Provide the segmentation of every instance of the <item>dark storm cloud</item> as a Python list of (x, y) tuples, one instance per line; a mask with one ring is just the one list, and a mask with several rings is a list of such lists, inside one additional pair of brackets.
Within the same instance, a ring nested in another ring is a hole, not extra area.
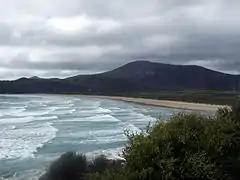
[[(221, 0), (198, 0), (194, 1), (186, 0), (181, 1), (175, 0), (162, 1), (156, 0), (144, 1), (146, 0), (138, 0), (128, 1), (124, 0), (114, 1), (106, 0), (102, 1), (62, 0), (58, 0), (52, 4), (48, 1), (37, 1), (23, 0), (23, 5), (18, 3), (16, 0), (5, 4), (15, 11), (9, 12), (0, 7), (1, 12), (0, 19), (0, 68), (3, 68), (7, 79), (12, 68), (19, 72), (14, 74), (17, 76), (28, 76), (29, 74), (46, 76), (65, 76), (78, 73), (87, 72), (92, 73), (111, 69), (123, 64), (134, 60), (143, 59), (159, 62), (178, 64), (195, 64), (227, 72), (240, 72), (240, 55), (239, 51), (240, 43), (240, 34), (239, 30), (240, 26), (239, 13), (240, 2), (236, 0), (229, 1)], [(4, 76), (0, 74), (0, 78)]]

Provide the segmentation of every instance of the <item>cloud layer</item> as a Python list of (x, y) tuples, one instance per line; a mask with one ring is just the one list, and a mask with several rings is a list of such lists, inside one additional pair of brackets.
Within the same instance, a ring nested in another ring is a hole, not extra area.
[(91, 73), (105, 71), (134, 60), (146, 59), (158, 62), (178, 64), (195, 64), (231, 73), (240, 73), (240, 54), (239, 50), (240, 44), (240, 22), (239, 15), (240, 1), (236, 0), (227, 1), (223, 0), (181, 0), (147, 0), (120, 0), (116, 1), (108, 0), (97, 1), (93, 0), (57, 0), (53, 1), (43, 0), (12, 0), (6, 1), (0, 0), (0, 3), (5, 5), (0, 7), (0, 79), (13, 79), (23, 76), (64, 77), (82, 73)]

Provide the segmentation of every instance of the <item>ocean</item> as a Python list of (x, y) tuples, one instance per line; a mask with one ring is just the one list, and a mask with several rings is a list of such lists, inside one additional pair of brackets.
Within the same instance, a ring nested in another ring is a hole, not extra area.
[(100, 99), (74, 95), (70, 96), (64, 95), (0, 95), (0, 179), (5, 180), (37, 180), (44, 172), (47, 166), (63, 153), (69, 151), (73, 151), (86, 154), (89, 159), (100, 154), (104, 154), (109, 158), (115, 159), (120, 158), (122, 149), (127, 142), (124, 132), (128, 131), (136, 133), (144, 129), (150, 122), (154, 123), (158, 119), (165, 119), (182, 110), (168, 108), (140, 105), (118, 101), (104, 99)]

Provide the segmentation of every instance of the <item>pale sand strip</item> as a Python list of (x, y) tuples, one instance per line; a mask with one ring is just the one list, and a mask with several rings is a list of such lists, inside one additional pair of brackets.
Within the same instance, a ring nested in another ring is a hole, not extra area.
[(150, 99), (140, 98), (121, 97), (112, 96), (90, 96), (92, 97), (108, 99), (114, 100), (118, 100), (128, 102), (141, 104), (145, 105), (149, 105), (165, 107), (180, 109), (182, 109), (194, 111), (200, 111), (213, 113), (217, 111), (218, 108), (224, 107), (224, 106), (220, 105), (216, 105), (197, 103), (191, 103), (179, 101), (161, 100)]

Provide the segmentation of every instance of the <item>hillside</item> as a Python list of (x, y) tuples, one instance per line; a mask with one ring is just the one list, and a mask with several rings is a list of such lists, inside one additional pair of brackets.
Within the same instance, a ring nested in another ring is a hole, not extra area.
[(239, 90), (240, 82), (240, 76), (227, 74), (211, 70), (198, 66), (194, 66), (174, 65), (157, 63), (145, 61), (135, 61), (108, 72), (90, 75), (80, 75), (63, 79), (44, 79), (37, 77), (27, 78), (23, 78), (13, 81), (0, 81), (0, 93), (91, 93), (95, 94), (108, 93), (143, 92), (150, 92), (164, 90)]

